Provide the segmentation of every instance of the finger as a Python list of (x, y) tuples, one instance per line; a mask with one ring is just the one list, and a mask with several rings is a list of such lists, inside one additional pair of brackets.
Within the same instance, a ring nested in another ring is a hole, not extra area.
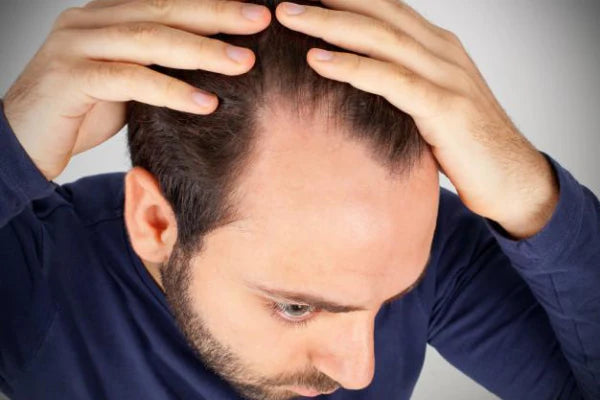
[(464, 60), (452, 42), (447, 36), (449, 32), (431, 22), (403, 1), (397, 0), (372, 0), (368, 1), (360, 0), (322, 0), (321, 3), (330, 8), (338, 10), (345, 10), (374, 18), (402, 30), (412, 37), (428, 50), (442, 59), (450, 63), (464, 66)]
[[(414, 117), (426, 119), (436, 116), (443, 109), (445, 102), (452, 94), (447, 90), (420, 76), (414, 72), (395, 64), (353, 54), (340, 52), (325, 52), (320, 49), (311, 49), (307, 55), (307, 60), (310, 66), (321, 76), (338, 81), (348, 83), (360, 90), (382, 96), (393, 105)], [(319, 56), (328, 54), (333, 57), (328, 60), (324, 60)]]
[(93, 0), (82, 6), (85, 8), (97, 8), (110, 7), (116, 5), (122, 4), (126, 2), (135, 1), (133, 0)]
[(156, 64), (172, 68), (183, 69), (199, 69), (231, 75), (237, 75), (248, 71), (253, 65), (255, 61), (255, 55), (251, 50), (241, 47), (230, 45), (222, 41), (197, 35), (160, 24), (142, 23), (119, 24), (97, 29), (68, 29), (55, 32), (52, 45), (56, 46), (60, 51), (80, 55), (87, 58), (135, 63), (145, 65)]
[(126, 120), (126, 107), (125, 103), (100, 101), (95, 104), (86, 115), (80, 126), (76, 142), (72, 150), (73, 156), (91, 149), (104, 142), (116, 134), (125, 126)]
[(71, 28), (84, 28), (93, 29), (126, 22), (156, 22), (179, 29), (202, 35), (213, 35), (218, 33), (241, 34), (250, 34), (262, 31), (270, 22), (272, 16), (266, 7), (254, 4), (247, 4), (243, 2), (224, 0), (183, 0), (153, 1), (130, 1), (119, 3), (109, 7), (86, 8), (80, 7), (69, 8), (61, 13), (51, 30)]
[(453, 78), (459, 72), (458, 67), (445, 61), (432, 53), (419, 42), (404, 32), (390, 25), (367, 16), (348, 11), (329, 10), (322, 7), (305, 7), (305, 11), (300, 14), (288, 14), (286, 4), (282, 3), (276, 10), (277, 19), (288, 28), (313, 36), (319, 37), (330, 43), (343, 48), (367, 55), (376, 59), (396, 63), (406, 67), (441, 86), (448, 87), (454, 85)]
[[(118, 102), (135, 101), (152, 105), (158, 107), (164, 107), (185, 112), (203, 114), (213, 113), (219, 103), (216, 96), (198, 89), (187, 83), (142, 66), (117, 62), (87, 61), (74, 66), (71, 72), (72, 78), (71, 83), (90, 100), (94, 100)], [(202, 105), (194, 102), (194, 95), (197, 91), (207, 97), (207, 102)]]
[(424, 42), (434, 38), (440, 29), (403, 1), (397, 0), (371, 0), (367, 2), (359, 0), (322, 0), (321, 2), (328, 7), (333, 9), (350, 11), (375, 18), (379, 20), (394, 24), (401, 28), (416, 39)]
[[(135, 0), (92, 0), (83, 6), (83, 8), (100, 8), (118, 5), (128, 2), (137, 1)], [(313, 1), (318, 1), (316, 0), (310, 0)], [(242, 1), (246, 1), (244, 0), (239, 0)]]

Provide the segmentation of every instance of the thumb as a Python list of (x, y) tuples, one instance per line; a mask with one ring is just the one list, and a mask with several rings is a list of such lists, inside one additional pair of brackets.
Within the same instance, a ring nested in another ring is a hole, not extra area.
[(116, 134), (124, 127), (126, 120), (126, 103), (120, 102), (116, 102), (98, 101), (86, 115), (80, 127), (77, 139), (73, 151), (73, 155), (79, 154), (95, 147), (104, 142)]

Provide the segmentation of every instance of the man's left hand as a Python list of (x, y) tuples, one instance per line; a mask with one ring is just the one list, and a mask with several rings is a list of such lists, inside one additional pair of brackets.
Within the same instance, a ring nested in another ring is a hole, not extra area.
[(320, 6), (288, 7), (289, 3), (282, 3), (276, 10), (277, 19), (287, 27), (365, 56), (341, 52), (326, 52), (320, 49), (311, 49), (307, 55), (308, 64), (319, 74), (327, 78), (348, 83), (361, 90), (380, 95), (413, 118), (421, 134), (430, 146), (442, 171), (453, 184), (462, 202), (473, 212), (497, 222), (515, 239), (527, 238), (539, 232), (549, 221), (558, 202), (559, 190), (557, 179), (549, 162), (518, 130), (495, 98), (480, 72), (455, 34), (431, 23), (406, 4), (397, 0), (321, 0), (329, 9)]

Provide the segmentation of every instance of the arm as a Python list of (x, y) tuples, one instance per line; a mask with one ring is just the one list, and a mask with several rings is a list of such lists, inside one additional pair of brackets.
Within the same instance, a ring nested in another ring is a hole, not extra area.
[[(556, 399), (600, 398), (600, 212), (600, 203), (590, 190), (578, 183), (573, 176), (545, 153), (557, 175), (560, 187), (559, 203), (550, 220), (540, 232), (527, 239), (513, 240), (497, 223), (470, 213), (464, 206), (454, 218), (458, 229), (448, 242), (440, 266), (436, 302), (433, 308), (428, 341), (451, 363), (482, 385), (503, 398)], [(460, 231), (469, 233), (477, 239), (467, 245)], [(470, 255), (461, 258), (460, 252)], [(450, 265), (454, 258), (458, 265)]]
[(44, 227), (31, 208), (31, 201), (51, 195), (57, 185), (48, 181), (36, 167), (19, 143), (5, 117), (2, 102), (0, 102), (0, 305), (0, 382), (0, 390), (10, 394), (8, 383), (12, 377), (10, 371), (15, 371), (23, 367), (32, 356), (37, 343), (44, 337), (54, 312), (54, 308), (43, 269), (43, 248)]
[(32, 161), (17, 139), (8, 122), (4, 113), (4, 104), (0, 99), (0, 217), (0, 229), (4, 228), (11, 219), (22, 212), (29, 203), (33, 200), (49, 196), (57, 185), (46, 179)]

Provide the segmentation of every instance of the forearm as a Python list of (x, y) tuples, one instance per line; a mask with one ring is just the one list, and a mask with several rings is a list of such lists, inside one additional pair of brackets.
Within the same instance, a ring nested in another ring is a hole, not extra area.
[(503, 250), (509, 257), (513, 266), (525, 280), (540, 303), (544, 307), (564, 353), (583, 392), (592, 398), (600, 398), (600, 314), (600, 297), (598, 293), (600, 286), (600, 203), (595, 195), (586, 187), (578, 183), (569, 172), (556, 164), (558, 169), (560, 196), (554, 212), (544, 226), (535, 234), (527, 239), (515, 240), (504, 234), (498, 224), (490, 220), (485, 220), (498, 240)]
[(532, 237), (539, 232), (547, 225), (554, 213), (558, 204), (560, 191), (558, 177), (548, 160), (540, 153), (540, 160), (538, 168), (533, 168), (533, 170), (539, 171), (533, 179), (527, 191), (523, 191), (520, 198), (515, 199), (513, 207), (514, 211), (513, 215), (508, 215), (504, 218), (496, 220), (513, 240), (520, 240)]

